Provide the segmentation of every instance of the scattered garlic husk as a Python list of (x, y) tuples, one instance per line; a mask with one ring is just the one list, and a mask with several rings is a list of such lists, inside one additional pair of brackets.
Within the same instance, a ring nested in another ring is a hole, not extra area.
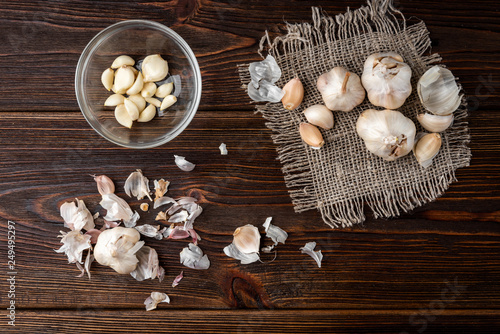
[(104, 71), (103, 72), (101, 76), (101, 81), (104, 87), (110, 92), (113, 86), (114, 78), (115, 73), (114, 73), (113, 69), (109, 68)]
[(172, 287), (176, 287), (183, 278), (183, 271), (181, 271), (181, 273), (177, 276), (176, 277), (174, 280), (172, 284)]
[(131, 119), (133, 121), (137, 120), (139, 117), (140, 113), (139, 109), (136, 104), (129, 99), (130, 98), (125, 98), (124, 100), (124, 104), (125, 108)]
[(134, 59), (129, 56), (125, 55), (120, 55), (122, 56), (118, 56), (113, 62), (111, 66), (112, 69), (116, 69), (121, 67), (124, 66), (133, 66), (135, 63)]
[(412, 89), (410, 80), (411, 78), (411, 69), (407, 64), (403, 62), (403, 58), (399, 55), (393, 52), (375, 53), (368, 57), (365, 62), (362, 77), (361, 76), (362, 83), (367, 92), (369, 101), (376, 106), (380, 106), (389, 109), (396, 109), (402, 106), (406, 99), (410, 96)]
[(82, 259), (83, 251), (91, 248), (91, 236), (84, 234), (78, 230), (74, 230), (69, 232), (60, 231), (61, 235), (58, 237), (62, 237), (61, 242), (64, 245), (59, 248), (54, 252), (61, 253), (65, 253), (68, 258), (68, 263), (82, 263)]
[(160, 98), (164, 98), (172, 93), (173, 89), (173, 82), (169, 82), (161, 85), (158, 87), (154, 95)]
[(419, 136), (420, 138), (415, 145), (414, 150), (414, 154), (417, 160), (423, 168), (428, 168), (432, 163), (433, 159), (438, 153), (440, 149), (442, 142), (441, 136), (437, 133), (430, 133), (428, 134), (422, 134)]
[(207, 255), (203, 255), (202, 249), (192, 243), (189, 243), (188, 247), (183, 249), (180, 254), (180, 263), (187, 267), (193, 269), (204, 270), (210, 268), (210, 262)]
[(144, 301), (146, 311), (150, 311), (156, 309), (158, 304), (163, 302), (170, 303), (170, 300), (167, 294), (159, 292), (152, 292), (150, 296)]
[(315, 251), (313, 250), (316, 246), (316, 242), (309, 242), (305, 244), (305, 246), (300, 248), (301, 252), (310, 256), (315, 260), (319, 268), (321, 268), (321, 264), (323, 257), (321, 250)]
[(274, 247), (275, 246), (279, 243), (281, 243), (285, 244), (285, 242), (288, 237), (288, 233), (282, 229), (272, 224), (271, 225), (272, 217), (268, 217), (263, 225), (264, 229), (265, 227), (266, 236), (272, 239), (274, 243)]
[(293, 110), (297, 108), (302, 102), (304, 95), (304, 88), (300, 79), (297, 77), (291, 80), (283, 87), (284, 95), (281, 100), (285, 109), (289, 110)]
[(333, 114), (330, 109), (323, 105), (313, 105), (304, 110), (304, 114), (308, 122), (316, 126), (318, 126), (326, 130), (331, 129), (334, 125), (334, 119)]
[(159, 283), (163, 280), (165, 273), (164, 268), (159, 265), (158, 255), (155, 249), (147, 246), (144, 246), (135, 254), (138, 260), (138, 263), (134, 271), (129, 274), (138, 281), (142, 281), (148, 279), (153, 279), (158, 278)]
[(78, 268), (81, 272), (81, 274), (75, 277), (83, 277), (85, 273), (86, 272), (88, 276), (89, 280), (91, 279), (90, 266), (93, 261), (94, 261), (94, 257), (92, 254), (92, 250), (93, 249), (89, 248), (87, 254), (85, 262), (83, 268), (79, 262), (76, 262), (77, 269)]
[(175, 160), (175, 164), (182, 170), (187, 172), (192, 171), (195, 167), (196, 165), (186, 160), (185, 157), (176, 155), (174, 155)]
[(283, 90), (272, 83), (267, 82), (263, 80), (259, 84), (257, 88), (251, 83), (248, 86), (248, 94), (251, 99), (256, 102), (271, 102), (275, 103), (280, 102), (285, 94)]
[(119, 104), (115, 109), (114, 114), (115, 118), (119, 124), (128, 128), (131, 128), (133, 124), (133, 121), (128, 112), (124, 104)]
[(459, 94), (460, 90), (451, 71), (445, 68), (435, 65), (425, 72), (423, 76), (419, 80), (417, 86), (417, 91), (422, 105), (429, 111), (435, 115), (443, 116), (452, 114), (461, 104), (462, 95)]
[(225, 254), (229, 257), (233, 258), (240, 261), (242, 265), (243, 264), (248, 264), (253, 263), (260, 260), (259, 253), (244, 253), (239, 250), (235, 245), (234, 243), (229, 244), (231, 245), (226, 246), (223, 250)]
[(107, 210), (107, 214), (103, 217), (106, 221), (113, 222), (123, 220), (124, 225), (127, 227), (134, 227), (137, 221), (140, 217), (137, 212), (133, 212), (127, 202), (121, 198), (116, 195), (112, 193), (113, 194), (108, 194), (102, 195), (102, 200), (100, 201), (100, 205)]
[(155, 226), (148, 224), (144, 224), (142, 225), (133, 227), (140, 233), (140, 234), (145, 236), (159, 240), (163, 239), (163, 228), (160, 232), (159, 227), (160, 226)]
[(133, 95), (138, 94), (142, 91), (144, 83), (143, 80), (143, 76), (141, 72), (138, 72), (137, 76), (134, 83), (126, 92), (127, 95)]
[(258, 228), (248, 223), (247, 225), (237, 228), (233, 234), (233, 242), (236, 247), (243, 253), (258, 253), (260, 248), (260, 238), (261, 238)]
[(152, 120), (156, 115), (156, 108), (154, 105), (150, 104), (144, 110), (140, 112), (139, 119), (138, 117), (137, 122), (148, 122)]
[(164, 110), (168, 108), (177, 102), (177, 97), (173, 95), (167, 95), (163, 100), (161, 103), (160, 110)]
[(101, 175), (97, 176), (93, 175), (94, 180), (97, 184), (98, 192), (102, 195), (110, 194), (115, 192), (115, 187), (113, 182), (110, 178), (105, 175)]
[(321, 94), (326, 106), (331, 110), (350, 111), (363, 102), (365, 95), (365, 90), (358, 75), (348, 71), (344, 68), (340, 67), (335, 67), (329, 72), (322, 74), (317, 81), (317, 87)]
[(300, 135), (304, 142), (314, 149), (320, 149), (324, 144), (323, 136), (317, 127), (311, 124), (307, 123), (301, 123), (299, 129), (299, 131)]
[(60, 214), (64, 221), (64, 226), (70, 228), (71, 230), (75, 230), (79, 231), (83, 229), (87, 231), (95, 228), (94, 220), (93, 216), (87, 208), (83, 200), (75, 199), (76, 203), (74, 202), (67, 202), (61, 205), (60, 210)]
[(169, 68), (168, 66), (168, 62), (162, 58), (159, 54), (154, 54), (156, 55), (151, 55), (146, 57), (142, 63), (141, 67), (144, 78), (144, 82), (155, 82), (163, 80), (167, 76)]
[(149, 180), (145, 177), (140, 169), (135, 170), (137, 171), (131, 173), (125, 182), (124, 189), (126, 193), (129, 197), (135, 197), (139, 200), (143, 199), (146, 195), (152, 202), (152, 198), (150, 197)]
[(258, 62), (254, 62), (249, 65), (249, 72), (251, 77), (251, 81), (248, 85), (248, 95), (253, 101), (260, 102), (273, 102), (275, 103), (280, 102), (284, 94), (283, 90), (276, 86), (275, 84), (281, 76), (281, 71), (274, 57), (268, 54), (265, 60)]
[(114, 80), (114, 88), (115, 93), (120, 94), (125, 94), (128, 89), (133, 85), (135, 80), (135, 76), (133, 70), (128, 66), (122, 66), (116, 70)]
[(417, 119), (424, 129), (431, 132), (442, 132), (449, 128), (453, 122), (454, 118), (453, 114), (441, 116), (426, 113), (422, 113), (417, 115)]
[(120, 105), (118, 104), (123, 104), (124, 102), (125, 97), (123, 95), (119, 94), (113, 94), (109, 96), (104, 103), (104, 106), (111, 106), (109, 107)]
[(120, 274), (129, 274), (135, 270), (139, 261), (137, 258), (136, 253), (143, 247), (144, 242), (139, 240), (140, 238), (140, 233), (136, 230), (132, 228), (116, 227), (114, 228), (105, 230), (100, 234), (94, 249), (94, 255), (95, 259), (99, 264), (110, 267)]
[(380, 111), (372, 109), (367, 109), (359, 117), (357, 121), (356, 128), (357, 133), (363, 140), (368, 150), (374, 154), (388, 161), (392, 161), (408, 154), (413, 148), (416, 131), (415, 123), (398, 111), (390, 110), (384, 110)]
[(165, 196), (164, 196), (157, 199), (155, 199), (154, 204), (154, 209), (155, 209), (163, 205), (171, 204), (175, 204), (176, 202), (173, 198)]
[(154, 180), (155, 197), (155, 201), (164, 196), (167, 191), (170, 184), (170, 182), (163, 179), (159, 179), (161, 180)]
[(227, 148), (225, 143), (221, 143), (219, 147), (220, 153), (222, 155), (227, 155), (228, 153)]

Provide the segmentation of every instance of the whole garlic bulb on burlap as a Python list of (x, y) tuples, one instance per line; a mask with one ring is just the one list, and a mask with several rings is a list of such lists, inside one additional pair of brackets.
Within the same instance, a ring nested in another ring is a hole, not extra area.
[(368, 150), (374, 154), (388, 161), (392, 161), (408, 154), (413, 149), (416, 130), (415, 123), (398, 111), (390, 110), (380, 110), (369, 109), (362, 112), (357, 121), (356, 130), (359, 136), (363, 139)]
[(365, 97), (365, 91), (357, 74), (348, 71), (344, 68), (340, 67), (335, 67), (330, 71), (321, 75), (317, 81), (317, 87), (321, 94), (326, 106), (331, 110), (350, 111), (353, 109), (363, 101)]
[(459, 88), (451, 71), (445, 68), (435, 65), (425, 72), (423, 76), (419, 80), (417, 86), (417, 91), (422, 105), (429, 111), (435, 115), (443, 116), (452, 114), (460, 105), (462, 96), (459, 93)]
[(369, 56), (365, 62), (361, 80), (363, 85), (367, 92), (369, 101), (376, 106), (380, 106), (389, 109), (396, 109), (402, 106), (405, 101), (411, 93), (412, 89), (410, 80), (411, 78), (411, 69), (403, 60), (401, 56), (393, 52), (387, 52), (383, 53), (377, 53)]

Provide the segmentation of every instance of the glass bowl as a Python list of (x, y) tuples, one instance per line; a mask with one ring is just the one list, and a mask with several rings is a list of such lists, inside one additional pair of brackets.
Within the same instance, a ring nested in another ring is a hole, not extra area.
[[(160, 23), (144, 20), (129, 20), (113, 24), (96, 35), (88, 44), (82, 53), (77, 65), (75, 77), (75, 88), (78, 104), (84, 116), (93, 129), (103, 137), (115, 144), (129, 148), (142, 149), (155, 147), (167, 143), (178, 135), (189, 125), (197, 110), (201, 96), (201, 75), (198, 63), (192, 51), (186, 42), (176, 33)], [(174, 81), (174, 90), (173, 94), (177, 96), (177, 102), (166, 110), (162, 116), (157, 115), (152, 121), (144, 123), (134, 122), (131, 129), (124, 127), (117, 122), (114, 116), (114, 107), (105, 107), (104, 102), (113, 92), (105, 89), (101, 82), (101, 75), (103, 71), (110, 67), (114, 59), (121, 55), (127, 55), (131, 57), (137, 62), (152, 54), (159, 54), (169, 63), (169, 74), (166, 81)]]

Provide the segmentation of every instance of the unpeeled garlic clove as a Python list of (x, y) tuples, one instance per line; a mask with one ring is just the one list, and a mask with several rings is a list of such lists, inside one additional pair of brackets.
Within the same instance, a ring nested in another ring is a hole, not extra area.
[(144, 78), (144, 82), (154, 82), (163, 80), (167, 76), (168, 72), (168, 62), (163, 59), (159, 54), (151, 55), (146, 57), (142, 63), (142, 71)]
[(132, 127), (133, 121), (130, 116), (126, 109), (124, 104), (118, 104), (120, 105), (116, 106), (114, 114), (116, 119), (120, 125), (130, 128)]
[(425, 168), (429, 167), (432, 163), (433, 158), (437, 155), (440, 149), (442, 142), (441, 136), (437, 133), (429, 133), (431, 134), (426, 134), (421, 137), (416, 144), (414, 148), (414, 154), (417, 160), (421, 166)]
[(233, 244), (237, 247), (239, 251), (246, 254), (251, 253), (258, 253), (260, 248), (260, 239), (261, 237), (257, 227), (250, 224), (237, 228), (233, 234)]
[(460, 105), (462, 97), (459, 93), (459, 88), (451, 71), (445, 68), (435, 65), (425, 72), (423, 76), (419, 80), (417, 86), (417, 91), (421, 102), (424, 107), (433, 114), (442, 116), (452, 114)]
[(303, 141), (313, 148), (315, 149), (319, 149), (320, 148), (324, 145), (324, 141), (321, 133), (317, 127), (311, 124), (307, 123), (301, 123), (299, 129), (300, 134)]
[(285, 94), (281, 100), (285, 109), (289, 110), (293, 110), (297, 108), (302, 102), (304, 95), (304, 88), (299, 78), (297, 77), (288, 82), (282, 89)]
[(104, 106), (116, 106), (124, 103), (124, 96), (120, 94), (113, 94), (109, 96), (104, 103)]
[(134, 83), (126, 92), (127, 95), (134, 95), (140, 93), (143, 88), (144, 83), (143, 82), (143, 76), (141, 72), (140, 71), (137, 75), (137, 76)]
[(177, 98), (173, 95), (167, 95), (163, 100), (160, 107), (160, 110), (164, 110), (168, 108), (174, 104), (175, 102), (176, 104)]
[(428, 131), (433, 132), (442, 132), (446, 130), (453, 122), (454, 118), (453, 114), (442, 116), (425, 113), (417, 114), (417, 119), (422, 126)]
[(116, 70), (114, 80), (114, 85), (115, 93), (121, 94), (125, 94), (128, 89), (134, 84), (135, 78), (134, 73), (130, 67), (128, 66), (122, 66)]
[(140, 112), (136, 104), (129, 99), (130, 98), (125, 98), (124, 100), (124, 104), (125, 108), (128, 113), (130, 117), (133, 121), (137, 120), (139, 117)]
[(151, 104), (143, 110), (140, 114), (139, 118), (136, 120), (139, 122), (148, 122), (152, 120), (155, 117), (156, 113), (156, 107), (153, 105)]
[(146, 102), (147, 102), (153, 105), (158, 108), (161, 106), (161, 101), (155, 98), (149, 97), (145, 97), (147, 98), (144, 98)]
[(365, 91), (357, 74), (348, 71), (344, 68), (340, 67), (335, 67), (329, 72), (322, 74), (317, 81), (317, 87), (321, 94), (326, 106), (331, 110), (350, 111), (353, 109), (363, 101), (365, 97)]
[(136, 105), (140, 112), (145, 109), (146, 105), (146, 100), (139, 94), (134, 94), (136, 95), (131, 95), (127, 98), (131, 101)]
[(112, 69), (116, 69), (121, 67), (124, 66), (133, 66), (135, 63), (134, 59), (129, 56), (125, 55), (121, 55), (114, 60), (111, 66)]
[(312, 124), (320, 127), (326, 130), (331, 129), (334, 124), (334, 119), (333, 114), (330, 109), (325, 106), (321, 105), (313, 105), (304, 110), (304, 114), (308, 122)]
[(109, 91), (112, 89), (113, 85), (114, 77), (114, 73), (113, 69), (109, 68), (102, 73), (101, 77), (101, 81), (104, 87)]
[(166, 83), (158, 87), (155, 93), (156, 96), (160, 98), (164, 98), (168, 95), (170, 95), (173, 90), (173, 84), (171, 81), (170, 83)]
[(157, 89), (157, 87), (155, 83), (153, 82), (145, 82), (142, 89), (141, 94), (144, 98), (148, 97), (152, 97), (155, 93)]

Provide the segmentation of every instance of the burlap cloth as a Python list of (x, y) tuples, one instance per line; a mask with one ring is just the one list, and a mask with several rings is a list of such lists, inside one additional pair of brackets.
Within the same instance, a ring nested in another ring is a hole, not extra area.
[[(299, 108), (293, 111), (284, 110), (281, 103), (269, 103), (255, 107), (267, 121), (265, 125), (274, 131), (272, 138), (277, 147), (278, 157), (281, 162), (285, 180), (296, 212), (318, 209), (326, 223), (332, 227), (347, 227), (365, 220), (363, 209), (364, 202), (372, 209), (375, 217), (393, 217), (433, 200), (442, 195), (455, 178), (455, 169), (469, 165), (471, 154), (468, 147), (469, 133), (466, 120), (467, 112), (465, 100), (456, 112), (453, 126), (442, 134), (442, 147), (431, 167), (424, 169), (417, 162), (412, 153), (393, 162), (388, 162), (368, 152), (362, 140), (356, 133), (355, 124), (360, 113), (368, 108), (383, 109), (373, 106), (367, 99), (351, 112), (334, 112), (335, 125), (332, 130), (322, 131), (326, 144), (320, 150), (310, 149), (301, 139), (298, 129), (300, 123), (306, 121), (302, 111), (309, 106), (324, 103), (316, 87), (316, 79), (336, 66), (341, 66), (361, 76), (364, 62), (369, 55), (377, 52), (394, 51), (401, 55), (412, 70), (412, 82), (413, 92), (399, 111), (414, 121), (418, 131), (424, 131), (416, 119), (417, 113), (424, 111), (417, 94), (416, 85), (422, 74), (430, 67), (441, 60), (438, 54), (423, 55), (431, 45), (428, 31), (423, 21), (407, 27), (403, 14), (394, 8), (391, 1), (371, 0), (366, 6), (332, 17), (327, 16), (318, 8), (313, 8), (312, 23), (287, 24), (288, 33), (271, 40), (266, 32), (261, 42), (259, 55), (266, 51), (275, 57), (282, 71), (282, 75), (276, 86), (281, 87), (291, 79), (298, 76), (304, 85), (305, 93), (303, 102)], [(240, 79), (245, 87), (250, 81), (247, 63), (239, 66)]]

